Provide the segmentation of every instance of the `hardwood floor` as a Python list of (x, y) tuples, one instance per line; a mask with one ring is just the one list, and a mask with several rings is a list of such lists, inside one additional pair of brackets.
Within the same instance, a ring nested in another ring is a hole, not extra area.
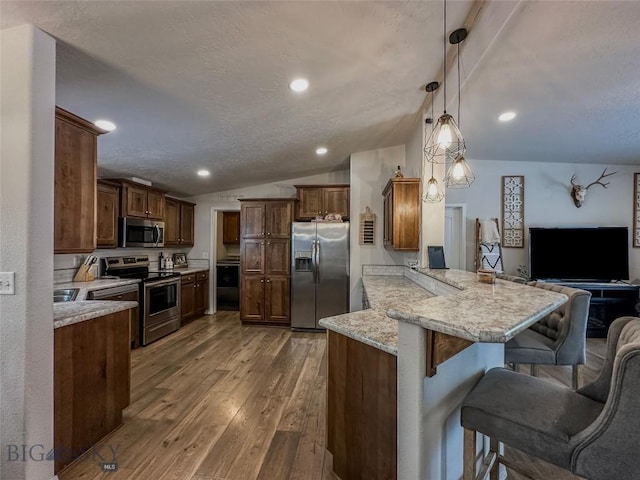
[[(101, 441), (94, 450), (59, 474), (59, 480), (170, 480), (337, 480), (331, 469), (331, 455), (325, 450), (326, 406), (326, 338), (324, 334), (292, 332), (285, 328), (242, 327), (237, 312), (221, 312), (194, 321), (176, 332), (148, 346), (132, 351), (131, 404), (124, 412), (124, 425)], [(529, 458), (516, 451), (508, 451), (507, 455), (531, 471), (555, 480), (573, 480), (578, 478)], [(604, 341), (590, 339), (588, 360), (584, 377), (587, 382), (596, 375), (604, 355)], [(570, 368), (540, 368), (540, 376), (569, 385), (571, 377)], [(114, 460), (119, 464), (117, 472), (103, 473), (99, 463)], [(510, 478), (520, 480), (524, 478), (513, 474)]]

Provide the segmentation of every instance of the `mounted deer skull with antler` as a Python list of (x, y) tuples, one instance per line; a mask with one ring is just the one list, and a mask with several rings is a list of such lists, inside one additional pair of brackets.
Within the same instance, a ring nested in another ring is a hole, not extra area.
[(576, 207), (579, 208), (583, 205), (586, 197), (587, 191), (591, 186), (596, 185), (600, 185), (607, 189), (610, 182), (604, 183), (600, 181), (604, 178), (611, 176), (618, 172), (606, 173), (607, 169), (605, 168), (603, 172), (597, 180), (591, 183), (585, 187), (581, 185), (574, 183), (576, 177), (575, 173), (571, 178), (571, 196)]

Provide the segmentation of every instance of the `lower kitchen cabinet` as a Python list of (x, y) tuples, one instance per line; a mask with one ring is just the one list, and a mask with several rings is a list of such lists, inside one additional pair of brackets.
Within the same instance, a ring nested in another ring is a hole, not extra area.
[(286, 275), (273, 275), (269, 276), (251, 275), (243, 275), (241, 282), (241, 320), (246, 323), (256, 323), (280, 325), (290, 325), (290, 277)]
[(196, 310), (195, 305), (196, 293), (195, 274), (188, 275), (183, 275), (181, 279), (181, 324), (184, 325), (194, 318)]
[[(131, 286), (110, 288), (102, 290), (90, 291), (87, 298), (89, 300), (112, 301), (132, 301), (139, 302), (139, 292), (138, 294), (137, 284), (134, 291)], [(131, 309), (130, 336), (131, 349), (134, 349), (140, 347), (140, 332), (141, 326), (138, 307)], [(121, 293), (117, 291), (121, 289)]]
[(196, 296), (195, 300), (196, 316), (203, 316), (208, 309), (209, 305), (209, 272), (196, 272)]
[(204, 315), (209, 307), (209, 272), (197, 272), (192, 274), (183, 275), (181, 279), (181, 324), (184, 325), (194, 319)]
[(131, 309), (54, 329), (54, 446), (56, 454), (54, 472), (58, 472), (122, 423), (122, 411), (130, 404), (130, 346), (129, 334)]

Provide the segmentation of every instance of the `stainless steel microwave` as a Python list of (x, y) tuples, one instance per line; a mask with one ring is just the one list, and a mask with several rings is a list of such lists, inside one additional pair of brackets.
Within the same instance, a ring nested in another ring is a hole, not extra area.
[(164, 247), (164, 232), (165, 226), (164, 222), (130, 217), (119, 217), (119, 247)]

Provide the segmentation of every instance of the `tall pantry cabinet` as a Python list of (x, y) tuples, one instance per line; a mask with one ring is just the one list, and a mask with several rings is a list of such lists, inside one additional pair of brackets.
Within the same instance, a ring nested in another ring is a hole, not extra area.
[(240, 316), (243, 323), (249, 323), (279, 325), (290, 325), (290, 264), (291, 226), (293, 217), (294, 199), (248, 199), (241, 201), (240, 223), (241, 227), (240, 254), (240, 296), (241, 300)]

